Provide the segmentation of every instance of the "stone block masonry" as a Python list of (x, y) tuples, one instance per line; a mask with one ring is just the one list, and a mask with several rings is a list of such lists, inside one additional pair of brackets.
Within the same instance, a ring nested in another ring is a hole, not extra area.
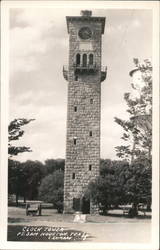
[[(99, 175), (100, 157), (100, 127), (101, 105), (101, 36), (104, 30), (104, 18), (85, 16), (85, 10), (82, 17), (67, 17), (67, 24), (69, 35), (69, 52), (68, 83), (68, 99), (67, 122), (66, 154), (65, 169), (64, 194), (64, 213), (71, 213), (80, 209), (85, 213), (90, 212), (94, 213), (97, 207), (93, 205), (91, 201), (87, 202), (85, 200), (84, 195), (89, 183)], [(80, 35), (82, 28), (84, 30), (81, 36)], [(90, 62), (90, 54), (92, 58)], [(73, 204), (75, 200), (77, 203)], [(77, 57), (79, 58), (77, 62)]]

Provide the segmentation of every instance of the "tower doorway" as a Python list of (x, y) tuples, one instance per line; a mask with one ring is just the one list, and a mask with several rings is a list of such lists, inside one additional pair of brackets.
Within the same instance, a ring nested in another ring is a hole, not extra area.
[(80, 211), (80, 198), (73, 198), (73, 209), (76, 211)]
[(82, 199), (82, 207), (81, 207), (83, 215), (84, 214), (90, 214), (90, 200), (85, 198), (84, 196)]

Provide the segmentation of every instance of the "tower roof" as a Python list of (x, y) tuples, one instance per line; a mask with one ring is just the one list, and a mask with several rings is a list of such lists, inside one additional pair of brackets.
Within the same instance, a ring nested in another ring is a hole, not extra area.
[(100, 22), (102, 23), (102, 34), (104, 34), (105, 22), (105, 17), (100, 17), (92, 16), (92, 11), (86, 10), (82, 10), (81, 12), (81, 16), (66, 16), (67, 28), (69, 34), (69, 22), (74, 21), (85, 21)]

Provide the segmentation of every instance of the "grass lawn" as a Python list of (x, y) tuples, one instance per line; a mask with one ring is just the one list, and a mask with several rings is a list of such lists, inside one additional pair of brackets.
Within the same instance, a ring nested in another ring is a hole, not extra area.
[[(146, 217), (142, 215), (136, 218), (131, 219), (126, 216), (124, 218), (122, 210), (111, 210), (107, 216), (97, 215), (87, 215), (87, 219), (86, 223), (73, 223), (74, 215), (72, 214), (58, 214), (56, 210), (50, 209), (42, 209), (42, 216), (26, 216), (25, 212), (25, 208), (9, 207), (8, 212), (8, 240), (11, 241), (60, 241), (84, 241), (117, 243), (149, 243), (151, 239), (151, 213), (147, 212)], [(40, 231), (36, 234), (37, 232), (35, 228)], [(48, 226), (50, 231), (47, 230)]]

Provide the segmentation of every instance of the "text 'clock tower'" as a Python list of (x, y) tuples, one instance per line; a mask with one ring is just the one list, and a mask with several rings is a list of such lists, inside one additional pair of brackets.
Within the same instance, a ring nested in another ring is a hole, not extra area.
[(106, 68), (101, 67), (101, 46), (102, 34), (104, 34), (105, 21), (105, 17), (93, 17), (91, 11), (81, 11), (81, 16), (68, 16), (66, 17), (69, 36), (69, 63), (68, 68), (64, 66), (63, 71), (64, 78), (68, 81), (68, 101), (67, 124), (66, 158), (65, 163), (64, 197), (64, 213), (69, 213), (80, 210), (84, 213), (94, 212), (95, 208), (91, 201), (86, 199), (84, 196), (85, 192), (90, 181), (95, 179), (99, 175), (100, 159), (100, 125), (101, 103), (101, 82), (105, 80), (106, 76)]

